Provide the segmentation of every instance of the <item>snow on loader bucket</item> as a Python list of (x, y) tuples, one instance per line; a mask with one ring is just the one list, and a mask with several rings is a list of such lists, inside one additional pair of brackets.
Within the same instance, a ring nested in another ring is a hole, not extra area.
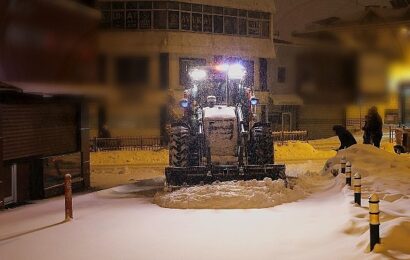
[(172, 125), (170, 130), (169, 149), (169, 166), (165, 170), (167, 186), (178, 186), (203, 184), (218, 181), (245, 180), (270, 178), (274, 180), (283, 178), (286, 184), (285, 165), (274, 165), (274, 156), (273, 137), (269, 123), (258, 122), (258, 117), (256, 113), (256, 107), (259, 101), (254, 95), (253, 90), (243, 85), (243, 80), (246, 72), (241, 64), (225, 64), (227, 69), (232, 71), (228, 72), (229, 80), (221, 83), (220, 75), (221, 71), (215, 71), (215, 67), (209, 66), (195, 68), (189, 73), (194, 86), (184, 92), (184, 98), (180, 100), (180, 105), (183, 109), (184, 113), (183, 119)]
[(270, 164), (265, 166), (253, 165), (249, 165), (242, 167), (227, 165), (224, 166), (220, 165), (209, 167), (204, 166), (190, 167), (166, 167), (165, 172), (167, 184), (172, 187), (187, 186), (202, 184), (209, 184), (218, 181), (247, 180), (253, 180), (251, 179), (262, 180), (265, 178), (271, 178), (272, 180), (283, 179), (287, 186), (287, 181), (285, 173), (285, 165), (278, 165)]

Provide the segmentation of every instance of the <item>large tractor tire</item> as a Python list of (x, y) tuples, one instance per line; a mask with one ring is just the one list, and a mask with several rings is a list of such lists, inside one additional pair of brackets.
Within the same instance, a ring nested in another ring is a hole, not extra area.
[(274, 160), (273, 155), (274, 157), (273, 139), (270, 127), (266, 125), (256, 125), (251, 130), (251, 137), (249, 149), (249, 163), (255, 165), (273, 164)]
[(189, 157), (190, 133), (188, 127), (184, 126), (175, 126), (171, 128), (169, 148), (169, 165), (176, 167), (188, 167)]

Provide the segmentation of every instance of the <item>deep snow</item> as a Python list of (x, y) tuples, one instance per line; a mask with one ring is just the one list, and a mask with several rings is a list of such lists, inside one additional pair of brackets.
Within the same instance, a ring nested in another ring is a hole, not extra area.
[[(301, 200), (262, 209), (215, 210), (211, 209), (166, 209), (153, 204), (153, 195), (160, 190), (162, 180), (144, 181), (97, 192), (74, 196), (74, 221), (62, 222), (64, 215), (64, 200), (60, 197), (5, 211), (0, 213), (0, 259), (196, 259), (393, 259), (410, 259), (410, 160), (406, 157), (397, 155), (365, 145), (356, 145), (340, 152), (326, 163), (324, 173), (327, 179), (321, 183), (307, 182), (304, 189), (316, 191)], [(360, 172), (363, 177), (363, 207), (353, 205), (352, 191), (344, 185), (344, 176), (340, 174), (335, 178), (329, 177), (332, 169), (338, 169), (340, 158), (344, 155), (353, 163), (353, 172)], [(381, 196), (381, 230), (382, 244), (377, 246), (374, 252), (368, 253), (368, 223), (367, 196), (375, 191)], [(316, 162), (289, 165), (288, 175), (301, 176), (320, 174)], [(319, 187), (311, 188), (314, 183)]]

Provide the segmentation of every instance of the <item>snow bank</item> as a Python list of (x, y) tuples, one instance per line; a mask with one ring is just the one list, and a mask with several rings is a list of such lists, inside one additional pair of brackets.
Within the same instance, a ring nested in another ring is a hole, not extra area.
[(330, 182), (329, 176), (324, 176), (317, 172), (304, 171), (306, 173), (302, 175), (292, 184), (293, 188), (287, 188), (283, 180), (273, 180), (266, 178), (262, 181), (253, 180), (249, 181), (216, 182), (209, 185), (197, 186), (182, 188), (169, 193), (159, 192), (154, 196), (154, 203), (162, 207), (168, 208), (187, 209), (239, 209), (262, 208), (273, 207), (284, 203), (293, 202), (305, 197), (314, 191), (319, 188), (323, 188), (325, 183)]
[(302, 142), (290, 142), (284, 145), (275, 145), (275, 160), (281, 161), (298, 160), (306, 160), (323, 159), (327, 159), (336, 155), (336, 151), (329, 150), (325, 151), (316, 150), (311, 144)]
[[(372, 146), (359, 144), (339, 152), (335, 157), (327, 161), (324, 170), (328, 173), (340, 168), (339, 162), (342, 156), (346, 156), (347, 160), (352, 163), (352, 173), (359, 172), (362, 176), (362, 201), (363, 207), (352, 208), (352, 219), (347, 225), (345, 233), (351, 235), (359, 235), (359, 239), (357, 245), (364, 251), (368, 251), (369, 244), (367, 199), (371, 193), (376, 193), (380, 196), (381, 224), (380, 228), (381, 236), (381, 244), (376, 246), (374, 251), (383, 255), (388, 258), (403, 259), (410, 259), (410, 160), (404, 156), (400, 156)], [(349, 187), (345, 187), (343, 191), (349, 200), (353, 201), (352, 192)]]
[(100, 152), (96, 152), (90, 153), (90, 160), (92, 166), (110, 165), (164, 165), (168, 164), (168, 150), (163, 149), (156, 151), (118, 151)]

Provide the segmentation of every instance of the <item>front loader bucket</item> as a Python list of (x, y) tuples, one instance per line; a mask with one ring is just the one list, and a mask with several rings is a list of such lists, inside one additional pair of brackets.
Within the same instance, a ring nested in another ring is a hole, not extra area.
[(226, 165), (220, 165), (209, 167), (204, 166), (192, 167), (168, 167), (165, 169), (166, 181), (169, 186), (183, 186), (187, 185), (189, 186), (201, 184), (208, 184), (217, 181), (247, 180), (262, 180), (265, 178), (271, 178), (272, 180), (283, 179), (287, 185), (287, 181), (285, 171), (285, 165), (269, 164), (265, 165), (248, 165), (243, 167)]

